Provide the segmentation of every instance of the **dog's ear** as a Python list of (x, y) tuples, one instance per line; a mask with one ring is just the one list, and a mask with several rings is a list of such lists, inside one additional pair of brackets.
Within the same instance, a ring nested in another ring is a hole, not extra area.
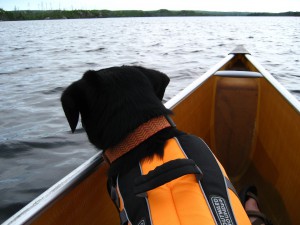
[(100, 81), (100, 77), (101, 78), (98, 74), (98, 72), (99, 71), (89, 70), (85, 72), (82, 78), (83, 79), (89, 83), (91, 85), (98, 85)]
[(154, 70), (141, 67), (134, 67), (140, 70), (141, 72), (145, 74), (151, 83), (157, 96), (160, 100), (162, 100), (166, 89), (170, 81), (170, 78), (165, 74), (161, 72)]
[(95, 87), (95, 85), (98, 89), (100, 78), (97, 73), (97, 71), (90, 70), (86, 72), (85, 72), (82, 78), (82, 79), (79, 80), (71, 84), (63, 93), (61, 97), (61, 101), (64, 112), (69, 124), (73, 134), (76, 129), (79, 119), (79, 114), (83, 115), (82, 114), (82, 110), (86, 107), (82, 106), (84, 105), (84, 99), (85, 94), (82, 92), (87, 91), (92, 87)]
[(69, 124), (72, 131), (74, 133), (75, 130), (78, 123), (79, 117), (79, 109), (77, 106), (75, 97), (73, 93), (74, 93), (74, 88), (75, 88), (74, 84), (70, 86), (63, 92), (63, 93), (61, 97), (61, 101), (64, 112)]

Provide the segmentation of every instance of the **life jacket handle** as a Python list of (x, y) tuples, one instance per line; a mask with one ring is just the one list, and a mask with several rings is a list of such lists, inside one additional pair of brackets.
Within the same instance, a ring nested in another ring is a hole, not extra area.
[(146, 175), (142, 175), (136, 178), (134, 182), (135, 185), (134, 190), (134, 194), (138, 197), (147, 197), (147, 191), (149, 191), (167, 183), (182, 176), (189, 174), (195, 174), (198, 181), (200, 181), (203, 176), (203, 174), (201, 170), (192, 159), (175, 159), (161, 165), (157, 167)]

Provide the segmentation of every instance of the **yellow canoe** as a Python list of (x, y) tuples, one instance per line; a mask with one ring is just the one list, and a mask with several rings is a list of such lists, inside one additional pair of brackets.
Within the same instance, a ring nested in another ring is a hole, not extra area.
[[(259, 196), (262, 210), (273, 220), (274, 224), (300, 224), (300, 216), (298, 203), (300, 198), (300, 103), (267, 72), (243, 47), (239, 46), (223, 60), (169, 101), (165, 105), (174, 111), (174, 120), (178, 128), (187, 132), (195, 134), (203, 138), (214, 152), (226, 169), (237, 189), (249, 184), (255, 184), (259, 191)], [(4, 225), (13, 224), (63, 224), (110, 225), (119, 224), (118, 213), (106, 191), (106, 175), (107, 167), (100, 152), (94, 156), (30, 203), (4, 223)]]

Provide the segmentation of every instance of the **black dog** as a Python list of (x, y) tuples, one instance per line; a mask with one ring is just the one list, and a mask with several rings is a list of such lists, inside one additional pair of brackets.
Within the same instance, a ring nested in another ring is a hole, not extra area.
[[(224, 224), (224, 218), (227, 224), (237, 224), (233, 208), (242, 206), (231, 206), (230, 199), (238, 197), (229, 195), (229, 181), (222, 171), (221, 167), (207, 146), (200, 138), (186, 134), (176, 129), (168, 118), (172, 111), (166, 108), (161, 101), (169, 81), (168, 76), (158, 71), (135, 66), (123, 66), (94, 71), (87, 71), (81, 79), (73, 83), (63, 93), (61, 99), (64, 111), (73, 132), (76, 128), (80, 113), (83, 126), (91, 143), (95, 145), (98, 149), (102, 149), (110, 166), (108, 177), (110, 194), (116, 205), (121, 211), (121, 223), (126, 224), (128, 220), (132, 224), (148, 224), (158, 220), (155, 224), (180, 224), (183, 220), (187, 224)], [(161, 208), (151, 208), (153, 201), (159, 202), (161, 194), (169, 187), (161, 185), (170, 184), (173, 188), (167, 191), (167, 194), (176, 190), (170, 202), (176, 204), (170, 210), (165, 205)], [(144, 161), (156, 161), (160, 162), (143, 176), (142, 169)], [(158, 194), (147, 197), (147, 192), (160, 189)], [(160, 161), (166, 153), (169, 158), (166, 163)], [(119, 206), (122, 200), (125, 209)], [(169, 212), (180, 213), (174, 216)], [(207, 196), (199, 201), (200, 196)], [(171, 215), (160, 216), (159, 213)], [(219, 210), (221, 204), (225, 207)], [(199, 180), (204, 173), (203, 179)], [(182, 203), (187, 205), (182, 207)]]
[[(88, 136), (90, 142), (95, 145), (98, 149), (105, 150), (117, 144), (136, 128), (150, 119), (160, 116), (166, 116), (172, 114), (171, 110), (166, 109), (161, 101), (163, 97), (165, 90), (170, 80), (168, 76), (158, 71), (135, 66), (122, 66), (109, 68), (97, 71), (87, 71), (80, 80), (76, 81), (65, 90), (61, 98), (62, 105), (70, 126), (74, 133), (79, 119), (79, 113), (81, 116), (82, 124)], [(150, 157), (156, 154), (163, 155), (164, 142), (179, 133), (174, 127), (169, 127), (159, 132), (134, 149), (111, 165), (109, 174), (114, 175), (121, 170), (129, 170), (131, 165), (133, 165), (145, 157)]]

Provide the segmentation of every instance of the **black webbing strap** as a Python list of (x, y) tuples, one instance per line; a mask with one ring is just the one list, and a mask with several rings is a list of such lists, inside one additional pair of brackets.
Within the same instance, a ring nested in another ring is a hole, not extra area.
[(238, 194), (236, 190), (230, 180), (226, 177), (225, 176), (225, 181), (228, 188), (233, 191), (236, 195), (237, 197), (238, 195)]
[(123, 225), (127, 225), (128, 224), (128, 220), (127, 215), (124, 209), (120, 212), (120, 224)]
[[(117, 192), (117, 188), (113, 185), (113, 183), (111, 179), (108, 179), (107, 185), (108, 191), (110, 195), (110, 196), (114, 203), (117, 209), (119, 210), (120, 204), (120, 199)], [(128, 223), (128, 218), (125, 209), (124, 209), (119, 213), (120, 219), (120, 225), (127, 225)]]
[(176, 159), (163, 164), (163, 165), (157, 167), (146, 175), (143, 175), (135, 179), (134, 194), (139, 197), (145, 197), (147, 191), (151, 190), (171, 181), (184, 175), (191, 174), (195, 174), (199, 182), (203, 175), (200, 169), (192, 159)]
[(216, 224), (221, 225), (226, 224), (231, 225), (235, 225), (237, 224), (234, 216), (230, 200), (228, 194), (228, 188), (233, 189), (233, 187), (229, 181), (230, 180), (225, 179), (221, 169), (215, 157), (209, 148), (203, 140), (195, 136), (189, 135), (184, 135), (177, 137), (177, 139), (186, 155), (188, 158), (192, 158), (196, 163), (197, 165), (201, 165), (201, 169), (205, 175), (201, 180), (200, 185), (205, 195), (209, 205), (210, 209), (215, 220)]
[(119, 197), (117, 193), (116, 187), (115, 187), (111, 185), (108, 190), (111, 198), (113, 202), (114, 202), (116, 207), (119, 209), (120, 205), (120, 202)]

